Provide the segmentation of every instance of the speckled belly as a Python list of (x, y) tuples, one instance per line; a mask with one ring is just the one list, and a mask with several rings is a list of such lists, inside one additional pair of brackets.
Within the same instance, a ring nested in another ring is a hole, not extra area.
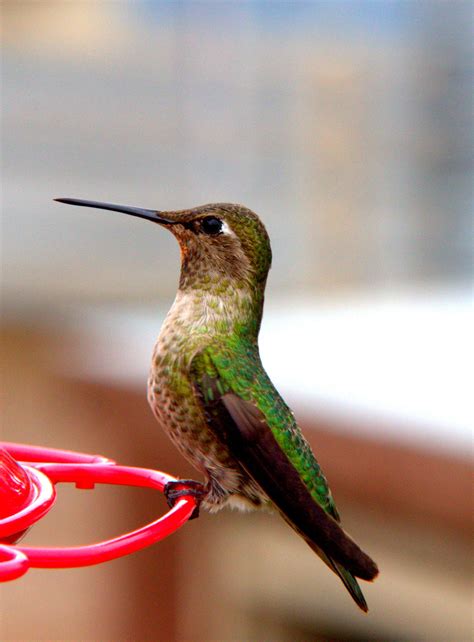
[(204, 508), (211, 511), (217, 510), (228, 502), (238, 508), (247, 509), (260, 506), (262, 502), (266, 502), (266, 497), (233, 457), (225, 445), (218, 440), (207, 425), (204, 413), (185, 373), (178, 368), (162, 365), (159, 356), (155, 351), (153, 363), (148, 383), (148, 400), (155, 415), (177, 448), (192, 465), (205, 476), (208, 486), (208, 493), (203, 503)]
[(189, 369), (193, 356), (205, 347), (206, 335), (201, 332), (204, 326), (202, 310), (193, 314), (189, 299), (179, 294), (166, 318), (154, 349), (150, 374), (148, 382), (148, 399), (154, 414), (178, 449), (191, 464), (205, 476), (208, 486), (208, 494), (203, 502), (204, 507), (214, 511), (227, 502), (232, 496), (246, 499), (254, 506), (260, 505), (264, 496), (262, 492), (231, 454), (225, 444), (219, 440), (207, 424), (204, 410), (195, 392), (190, 377)]
[(148, 383), (148, 400), (155, 415), (180, 452), (187, 458), (194, 467), (206, 476), (212, 483), (220, 485), (223, 493), (239, 492), (242, 486), (242, 475), (245, 475), (237, 462), (233, 459), (226, 446), (219, 441), (211, 431), (206, 422), (204, 412), (196, 396), (180, 358), (172, 363), (168, 353), (162, 354), (159, 350), (155, 350), (152, 366)]

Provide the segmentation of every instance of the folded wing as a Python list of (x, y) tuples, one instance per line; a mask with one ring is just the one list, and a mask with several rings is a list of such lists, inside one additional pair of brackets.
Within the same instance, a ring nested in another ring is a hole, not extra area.
[(205, 406), (209, 425), (217, 437), (227, 445), (236, 459), (267, 495), (289, 523), (311, 544), (331, 560), (357, 577), (370, 581), (379, 573), (375, 562), (344, 532), (339, 523), (316, 502), (290, 459), (278, 443), (264, 414), (253, 401), (244, 399), (234, 391), (227, 378), (222, 377), (210, 356), (206, 355), (203, 364), (196, 361), (203, 357), (195, 356), (196, 392)]

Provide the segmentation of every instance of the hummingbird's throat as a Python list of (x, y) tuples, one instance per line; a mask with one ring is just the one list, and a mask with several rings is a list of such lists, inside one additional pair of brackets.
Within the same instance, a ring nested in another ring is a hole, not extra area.
[(238, 288), (229, 286), (224, 292), (216, 292), (209, 289), (197, 288), (183, 290), (179, 289), (174, 303), (169, 313), (168, 317), (187, 333), (205, 335), (227, 335), (231, 333), (243, 333), (257, 336), (261, 318), (263, 301), (257, 301), (253, 292), (246, 288)]

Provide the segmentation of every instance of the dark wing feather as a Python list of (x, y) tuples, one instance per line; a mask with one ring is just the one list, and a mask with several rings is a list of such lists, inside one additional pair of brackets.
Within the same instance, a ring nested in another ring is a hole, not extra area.
[(277, 442), (262, 412), (251, 402), (245, 400), (230, 390), (228, 385), (216, 374), (200, 370), (196, 390), (205, 405), (209, 425), (218, 439), (227, 445), (235, 458), (264, 491), (290, 524), (307, 540), (323, 551), (325, 555), (358, 577), (367, 580), (372, 580), (378, 573), (377, 566), (342, 529), (336, 520), (331, 517), (313, 498), (291, 462)]
[(359, 578), (372, 581), (379, 571), (373, 561), (342, 529), (338, 523), (315, 502), (293, 465), (278, 444), (262, 413), (255, 405), (242, 399), (232, 392), (221, 396), (220, 402), (226, 410), (229, 416), (226, 426), (226, 441), (241, 464), (265, 492), (285, 517), (305, 538), (310, 540), (328, 556)]

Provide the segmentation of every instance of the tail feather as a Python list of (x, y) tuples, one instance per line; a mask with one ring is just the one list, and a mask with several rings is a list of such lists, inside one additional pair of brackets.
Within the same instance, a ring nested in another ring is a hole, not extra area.
[[(339, 563), (335, 561), (325, 553), (309, 538), (292, 524), (285, 514), (280, 511), (281, 515), (286, 522), (305, 540), (308, 545), (320, 558), (341, 580), (356, 604), (360, 609), (366, 613), (368, 612), (368, 606), (361, 589), (354, 575)], [(374, 577), (374, 579), (379, 571), (373, 563), (377, 571)]]
[(355, 577), (341, 565), (333, 560), (329, 557), (311, 541), (305, 537), (304, 539), (310, 547), (322, 560), (341, 580), (358, 607), (363, 611), (367, 613), (368, 611), (368, 606), (360, 587)]
[(353, 599), (360, 609), (367, 613), (368, 611), (368, 606), (363, 594), (357, 581), (352, 574), (339, 564), (334, 562), (328, 558), (330, 562), (330, 566), (334, 572), (338, 575)]

